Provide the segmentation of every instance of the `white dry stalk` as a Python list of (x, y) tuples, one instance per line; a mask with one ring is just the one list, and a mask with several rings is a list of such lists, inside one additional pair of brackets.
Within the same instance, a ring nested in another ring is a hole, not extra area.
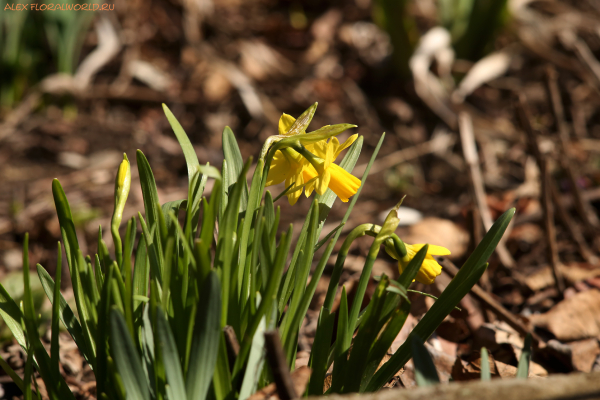
[(415, 83), (415, 90), (421, 99), (441, 118), (451, 127), (456, 127), (456, 115), (449, 106), (449, 96), (448, 92), (438, 77), (437, 77), (429, 70), (434, 58), (441, 60), (446, 63), (453, 59), (450, 34), (445, 28), (439, 27), (435, 27), (422, 36), (416, 49), (409, 62), (409, 66), (413, 75)]
[(503, 75), (507, 72), (512, 60), (512, 54), (508, 51), (502, 51), (493, 53), (483, 58), (474, 64), (452, 95), (452, 100), (457, 103), (462, 103), (464, 99), (482, 85)]

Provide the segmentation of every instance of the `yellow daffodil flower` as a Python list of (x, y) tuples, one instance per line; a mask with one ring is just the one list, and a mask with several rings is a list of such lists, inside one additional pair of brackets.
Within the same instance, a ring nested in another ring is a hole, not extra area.
[(311, 145), (306, 146), (307, 149), (321, 159), (317, 161), (316, 166), (312, 164), (307, 165), (303, 170), (306, 194), (308, 198), (314, 189), (318, 194), (322, 195), (329, 187), (343, 202), (347, 202), (351, 196), (355, 194), (360, 186), (361, 181), (339, 166), (333, 163), (342, 151), (351, 145), (357, 139), (358, 135), (354, 134), (341, 145), (336, 137), (332, 138), (328, 141), (324, 140)]
[[(342, 201), (347, 202), (350, 197), (355, 194), (360, 186), (360, 180), (337, 165), (333, 163), (342, 151), (348, 147), (357, 139), (358, 135), (353, 135), (341, 145), (336, 137), (329, 140), (325, 139), (317, 142), (309, 142), (306, 146), (306, 150), (311, 153), (310, 161), (295, 150), (289, 147), (276, 151), (271, 162), (267, 179), (266, 186), (278, 184), (285, 181), (286, 188), (290, 187), (286, 195), (290, 204), (295, 205), (305, 186), (307, 198), (314, 191), (323, 195), (329, 186), (338, 196)], [(287, 114), (283, 114), (279, 121), (278, 130), (279, 136), (298, 136), (305, 133), (305, 128), (300, 132), (292, 133), (292, 127), (297, 120)]]
[[(432, 284), (437, 276), (441, 274), (442, 267), (433, 257), (433, 255), (440, 256), (452, 254), (447, 248), (430, 244), (426, 256), (416, 277), (416, 280), (424, 284)], [(385, 247), (387, 253), (392, 257), (398, 261), (399, 272), (402, 273), (416, 254), (425, 244), (417, 244), (411, 245), (404, 243), (408, 254), (401, 258), (392, 247)]]

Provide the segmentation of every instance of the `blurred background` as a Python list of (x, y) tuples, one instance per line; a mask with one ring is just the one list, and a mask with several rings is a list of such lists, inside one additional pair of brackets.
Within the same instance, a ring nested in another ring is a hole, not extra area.
[[(99, 223), (108, 235), (116, 170), (124, 151), (135, 164), (134, 150), (140, 148), (148, 157), (156, 178), (161, 202), (183, 198), (188, 188), (184, 158), (160, 106), (166, 102), (186, 130), (202, 163), (222, 165), (221, 131), (228, 124), (237, 137), (244, 158), (257, 155), (265, 138), (276, 133), (281, 112), (296, 116), (316, 101), (320, 103), (311, 128), (338, 123), (354, 123), (366, 142), (354, 173), (360, 177), (383, 131), (387, 136), (347, 228), (366, 222), (377, 222), (405, 194), (401, 237), (409, 243), (433, 243), (450, 248), (455, 263), (465, 258), (493, 220), (512, 206), (518, 213), (481, 286), (511, 312), (526, 316), (547, 311), (556, 302), (600, 286), (598, 263), (600, 187), (600, 3), (596, 0), (305, 0), (131, 0), (96, 4), (105, 11), (68, 11), (74, 3), (40, 3), (23, 11), (17, 2), (0, 2), (0, 279), (8, 284), (21, 268), (21, 244), (25, 231), (30, 233), (31, 264), (40, 263), (53, 274), (60, 231), (51, 195), (51, 178), (60, 180), (71, 203), (83, 253), (95, 253)], [(311, 202), (304, 198), (293, 208), (280, 199), (283, 223), (302, 221)], [(132, 188), (124, 218), (144, 209), (134, 164)], [(398, 274), (390, 258), (376, 263), (376, 273)], [(339, 204), (329, 217), (333, 229), (347, 207)], [(349, 258), (345, 279), (350, 283), (360, 275)], [(356, 259), (366, 256), (368, 239), (352, 252)], [(465, 340), (464, 329), (449, 328), (454, 342)]]

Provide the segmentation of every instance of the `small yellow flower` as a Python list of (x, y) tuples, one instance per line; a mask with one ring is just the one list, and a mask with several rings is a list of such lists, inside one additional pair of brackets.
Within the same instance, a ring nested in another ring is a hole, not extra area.
[(361, 181), (339, 166), (333, 163), (343, 150), (349, 147), (357, 139), (358, 135), (354, 134), (341, 145), (336, 137), (332, 138), (328, 141), (324, 140), (305, 147), (319, 158), (317, 166), (310, 164), (304, 168), (303, 173), (306, 184), (306, 194), (308, 198), (314, 189), (318, 194), (322, 195), (329, 187), (343, 202), (347, 202), (351, 196), (355, 194), (360, 186)]
[[(424, 284), (432, 284), (437, 276), (441, 274), (442, 267), (433, 257), (433, 255), (440, 256), (452, 254), (447, 248), (430, 244), (426, 256), (416, 277), (416, 280)], [(425, 244), (417, 244), (411, 245), (404, 243), (408, 254), (404, 257), (400, 258), (396, 251), (391, 247), (386, 246), (386, 252), (392, 257), (398, 261), (399, 272), (402, 273), (416, 254)]]
[[(306, 149), (313, 154), (312, 163), (295, 150), (288, 148), (276, 151), (271, 162), (267, 179), (266, 186), (278, 184), (285, 181), (286, 187), (290, 187), (286, 195), (290, 204), (294, 205), (305, 188), (307, 197), (314, 191), (323, 195), (329, 186), (338, 196), (342, 201), (347, 202), (350, 197), (355, 194), (360, 186), (360, 180), (337, 165), (333, 163), (343, 150), (348, 147), (357, 139), (358, 135), (353, 135), (341, 145), (337, 138), (321, 140), (316, 143), (312, 142), (306, 143)], [(297, 133), (292, 133), (292, 127), (296, 121), (293, 117), (284, 113), (279, 120), (278, 130), (279, 136), (293, 136), (305, 134), (304, 130)]]

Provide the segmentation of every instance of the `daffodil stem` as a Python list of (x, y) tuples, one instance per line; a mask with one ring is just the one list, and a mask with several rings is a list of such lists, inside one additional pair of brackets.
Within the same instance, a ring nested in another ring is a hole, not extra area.
[(122, 242), (119, 233), (120, 218), (118, 221), (114, 216), (111, 222), (111, 232), (115, 249), (115, 255), (118, 266), (121, 268), (123, 267), (123, 263)]
[(340, 250), (331, 276), (329, 285), (324, 304), (324, 308), (331, 310), (333, 306), (334, 301), (345, 260), (351, 245), (354, 240), (367, 234), (372, 233), (376, 235), (380, 231), (381, 227), (373, 224), (362, 224), (353, 229), (344, 241)]
[(302, 144), (298, 143), (298, 145), (294, 146), (290, 146), (292, 149), (296, 151), (304, 157), (315, 169), (317, 171), (321, 170), (322, 172), (323, 166), (323, 161), (319, 162), (318, 157), (317, 157), (312, 153), (305, 148)]
[[(332, 308), (342, 272), (345, 260), (349, 251), (351, 244), (358, 238), (367, 235), (375, 237), (378, 235), (381, 230), (381, 226), (373, 224), (362, 224), (352, 230), (343, 243), (338, 255), (334, 268), (332, 272), (328, 289), (324, 303), (324, 307), (331, 310)], [(394, 232), (386, 241), (386, 246), (390, 246), (402, 257), (406, 255), (406, 248), (404, 243)]]

